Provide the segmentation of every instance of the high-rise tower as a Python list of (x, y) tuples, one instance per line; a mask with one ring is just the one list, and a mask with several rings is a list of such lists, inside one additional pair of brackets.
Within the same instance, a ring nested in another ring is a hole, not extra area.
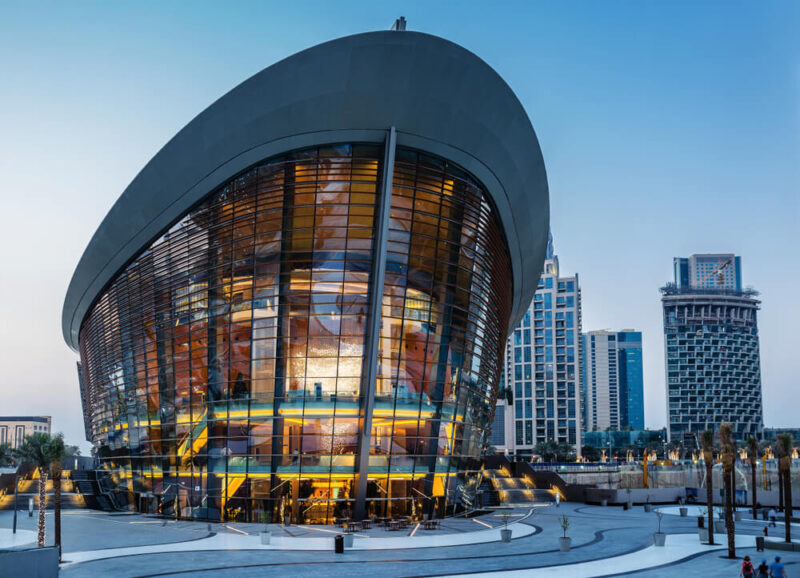
[(643, 393), (643, 378), (641, 349), (642, 339), (640, 332), (629, 330), (614, 332), (601, 330), (588, 332), (583, 335), (583, 389), (584, 431), (602, 431), (607, 429), (644, 428)]
[(693, 255), (687, 259), (675, 258), (675, 282), (661, 288), (664, 321), (667, 388), (668, 428), (670, 439), (679, 439), (706, 429), (716, 429), (723, 422), (732, 422), (735, 439), (745, 439), (749, 434), (760, 435), (763, 428), (762, 402), (757, 314), (760, 303), (756, 298), (757, 293), (751, 289), (741, 290), (741, 259), (731, 254), (718, 255)]
[(550, 441), (570, 443), (580, 453), (581, 421), (581, 399), (580, 395), (581, 373), (581, 305), (578, 275), (560, 276), (558, 258), (552, 254), (552, 240), (549, 241), (548, 256), (536, 293), (527, 311), (507, 342), (505, 364), (503, 375), (505, 384), (513, 389), (514, 409), (514, 446), (516, 453), (532, 454), (537, 443)]

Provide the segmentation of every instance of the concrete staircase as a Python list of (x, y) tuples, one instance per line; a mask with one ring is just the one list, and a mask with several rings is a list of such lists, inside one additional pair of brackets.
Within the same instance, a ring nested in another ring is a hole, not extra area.
[(505, 468), (488, 471), (488, 478), (499, 500), (499, 505), (508, 504), (518, 504), (549, 503), (555, 500), (554, 494), (548, 489), (540, 488), (536, 488), (532, 480), (527, 477), (513, 477), (509, 470)]
[[(89, 470), (80, 470), (72, 471), (66, 470), (62, 472), (61, 489), (62, 509), (86, 508), (110, 511), (120, 509), (114, 502), (114, 496), (105, 490), (98, 479), (96, 472)], [(28, 509), (28, 501), (31, 497), (34, 502), (34, 508), (38, 509), (39, 499), (38, 488), (39, 480), (34, 471), (30, 471), (20, 479), (18, 485), (17, 508), (23, 510)], [(0, 491), (0, 510), (13, 510), (15, 502), (13, 477), (5, 483)], [(53, 479), (48, 479), (46, 484), (47, 504), (47, 510), (54, 507)]]
[[(18, 509), (24, 510), (28, 508), (29, 498), (34, 500), (34, 508), (38, 509), (39, 505), (39, 479), (20, 479), (18, 486), (18, 493), (16, 501)], [(67, 479), (61, 479), (61, 503), (63, 509), (80, 508), (87, 508), (86, 502), (82, 494), (74, 491), (72, 480)], [(0, 510), (13, 510), (15, 502), (13, 485), (0, 495)], [(54, 484), (49, 478), (46, 484), (47, 504), (47, 509), (54, 509)]]

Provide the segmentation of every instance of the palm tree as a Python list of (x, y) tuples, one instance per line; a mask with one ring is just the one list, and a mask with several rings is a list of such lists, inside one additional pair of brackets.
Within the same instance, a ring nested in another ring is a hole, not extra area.
[[(783, 474), (782, 470), (780, 466), (780, 461), (778, 461), (778, 480), (777, 480), (779, 492), (779, 499), (778, 510), (783, 511), (784, 498), (783, 497), (784, 488), (783, 479)], [(775, 456), (779, 459), (781, 456), (781, 452), (779, 440), (776, 439), (772, 446), (772, 451)]]
[(722, 423), (719, 428), (718, 433), (721, 445), (723, 469), (723, 483), (725, 499), (725, 519), (728, 547), (728, 558), (735, 558), (735, 531), (733, 517), (733, 494), (734, 490), (733, 479), (734, 474), (733, 470), (733, 466), (735, 458), (735, 444), (732, 438), (732, 427), (730, 423)]
[(791, 492), (791, 473), (793, 442), (792, 434), (786, 433), (778, 435), (779, 463), (779, 471), (782, 472), (782, 482), (784, 506), (784, 510), (785, 542), (791, 542), (792, 497)]
[(706, 471), (707, 507), (708, 513), (708, 530), (709, 544), (714, 546), (713, 529), (713, 496), (712, 479), (713, 457), (714, 435), (713, 430), (704, 430), (701, 434), (700, 439), (703, 451), (703, 455)]
[(752, 498), (753, 520), (757, 519), (757, 493), (756, 476), (757, 464), (759, 456), (759, 443), (756, 437), (751, 434), (748, 439), (748, 454), (750, 459), (751, 475)]
[(51, 439), (49, 435), (42, 433), (35, 433), (25, 437), (23, 442), (16, 451), (18, 459), (22, 462), (30, 462), (38, 469), (39, 479), (39, 483), (38, 487), (39, 493), (38, 537), (37, 542), (39, 547), (45, 546), (45, 512), (47, 500), (46, 493), (46, 485), (48, 474), (48, 468), (50, 464), (50, 449)]
[(54, 541), (59, 553), (59, 561), (61, 554), (61, 508), (62, 504), (61, 495), (62, 459), (80, 454), (80, 450), (76, 446), (64, 445), (63, 434), (59, 433), (51, 438), (48, 451), (50, 462), (50, 469), (53, 482), (54, 492)]

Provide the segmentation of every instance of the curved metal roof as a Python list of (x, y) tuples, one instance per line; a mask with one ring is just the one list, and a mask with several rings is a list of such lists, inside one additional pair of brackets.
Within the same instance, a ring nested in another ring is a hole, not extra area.
[(447, 40), (417, 32), (380, 31), (336, 39), (295, 54), (257, 73), (212, 104), (169, 141), (131, 182), (100, 225), (79, 262), (68, 289), (62, 315), (62, 331), (67, 344), (77, 350), (81, 323), (102, 291), (128, 263), (216, 187), (257, 162), (292, 149), (339, 142), (382, 142), (389, 127), (396, 126), (398, 146), (416, 147), (453, 160), (481, 180), (491, 194), (503, 224), (511, 255), (514, 293), (513, 324), (523, 314), (537, 286), (546, 247), (549, 222), (549, 198), (544, 162), (534, 130), (521, 104), (503, 79), (476, 55)]

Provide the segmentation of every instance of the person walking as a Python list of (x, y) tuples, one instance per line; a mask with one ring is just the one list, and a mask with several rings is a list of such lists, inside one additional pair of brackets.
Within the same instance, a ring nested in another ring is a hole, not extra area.
[(754, 574), (755, 570), (749, 556), (746, 555), (742, 563), (739, 576), (742, 578), (754, 578)]
[(763, 558), (761, 563), (757, 569), (756, 578), (769, 578), (769, 566), (766, 558)]
[(770, 521), (770, 525), (773, 527), (777, 527), (776, 520), (777, 522), (777, 513), (773, 507), (769, 511), (768, 516)]
[(781, 561), (781, 557), (776, 555), (775, 560), (770, 566), (770, 578), (787, 578), (787, 575), (784, 566)]
[(560, 494), (558, 490), (557, 489), (555, 497), (556, 507), (560, 507)]

